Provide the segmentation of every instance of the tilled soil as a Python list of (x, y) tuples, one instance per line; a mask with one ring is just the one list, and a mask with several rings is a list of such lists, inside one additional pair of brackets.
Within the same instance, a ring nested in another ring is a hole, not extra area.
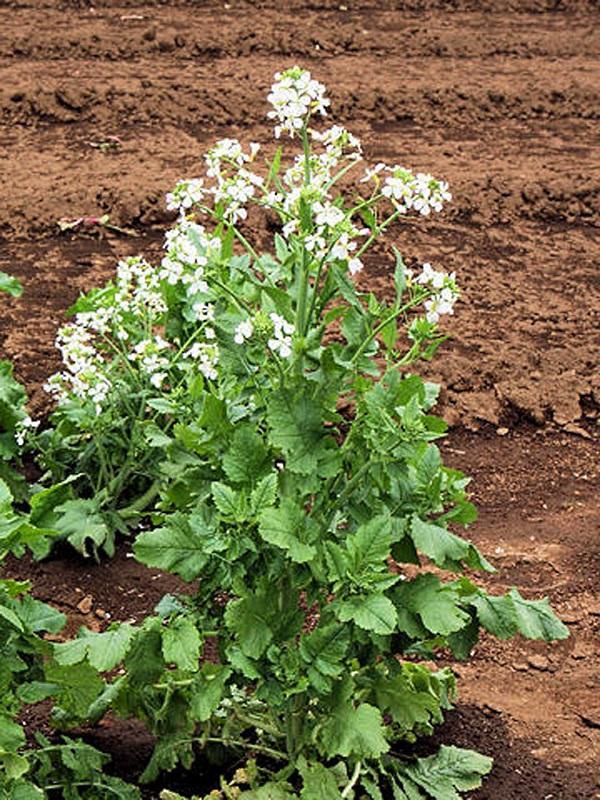
[[(441, 410), (455, 428), (445, 448), (450, 462), (474, 474), (473, 490), (483, 512), (471, 535), (500, 569), (492, 584), (500, 589), (515, 584), (531, 597), (549, 594), (574, 635), (557, 646), (484, 641), (461, 672), (462, 701), (437, 738), (494, 753), (497, 769), (474, 799), (570, 800), (599, 797), (595, 776), (600, 755), (597, 672), (598, 586), (598, 453), (600, 288), (598, 277), (600, 206), (600, 7), (596, 1), (534, 0), (347, 2), (69, 2), (0, 2), (0, 268), (19, 276), (27, 289), (20, 300), (0, 298), (0, 348), (29, 387), (35, 412), (49, 407), (40, 385), (58, 363), (52, 339), (76, 294), (109, 278), (119, 257), (139, 252), (157, 254), (169, 218), (162, 197), (178, 178), (200, 173), (205, 147), (221, 136), (270, 142), (264, 97), (275, 70), (297, 62), (307, 66), (330, 87), (334, 119), (361, 136), (367, 160), (400, 163), (448, 179), (455, 199), (441, 216), (399, 224), (369, 260), (361, 282), (382, 293), (389, 282), (390, 244), (394, 241), (407, 258), (457, 271), (464, 296), (446, 327), (451, 336), (425, 374), (444, 384)], [(175, 581), (137, 566), (122, 548), (116, 561), (97, 567), (63, 557), (39, 565), (11, 564), (12, 573), (31, 576), (37, 595), (53, 599), (70, 614), (72, 631), (82, 622), (102, 626), (108, 618), (140, 618)], [(137, 728), (115, 729), (112, 723), (95, 734), (127, 772), (133, 753), (148, 747)], [(105, 215), (124, 233), (89, 226), (61, 235), (57, 221)]]

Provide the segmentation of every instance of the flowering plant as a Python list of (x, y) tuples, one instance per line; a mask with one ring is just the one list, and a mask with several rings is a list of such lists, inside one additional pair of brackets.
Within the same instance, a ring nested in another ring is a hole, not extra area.
[[(444, 467), (435, 441), (445, 433), (445, 422), (430, 414), (438, 389), (408, 371), (420, 358), (430, 358), (444, 338), (437, 325), (442, 314), (452, 314), (458, 291), (455, 277), (427, 264), (413, 273), (395, 250), (392, 302), (360, 289), (355, 279), (372, 244), (402, 215), (437, 213), (450, 198), (445, 182), (400, 166), (363, 168), (360, 142), (342, 127), (314, 128), (330, 107), (323, 86), (297, 67), (278, 74), (269, 97), (276, 136), (300, 140), (301, 151), (290, 160), (279, 147), (263, 172), (258, 170), (258, 145), (223, 139), (206, 154), (207, 175), (178, 183), (167, 202), (180, 216), (165, 240), (165, 255), (158, 269), (139, 258), (120, 263), (114, 283), (78, 301), (73, 322), (58, 335), (65, 369), (48, 383), (59, 399), (53, 429), (39, 435), (44, 461), (64, 490), (78, 493), (52, 509), (54, 526), (107, 546), (99, 530), (122, 527), (146, 513), (153, 527), (137, 536), (134, 552), (140, 561), (198, 583), (193, 597), (167, 597), (141, 626), (118, 625), (53, 647), (56, 663), (114, 672), (90, 705), (88, 717), (96, 720), (109, 709), (142, 719), (158, 739), (144, 781), (180, 764), (190, 769), (199, 751), (225, 762), (253, 755), (244, 772), (222, 787), (222, 797), (343, 800), (347, 798), (456, 799), (459, 792), (478, 786), (491, 760), (450, 746), (425, 759), (411, 759), (408, 746), (442, 720), (456, 690), (451, 670), (426, 666), (441, 651), (465, 659), (477, 642), (480, 626), (504, 639), (517, 633), (545, 641), (567, 635), (545, 601), (527, 601), (516, 591), (491, 597), (463, 573), (493, 568), (473, 545), (448, 529), (475, 519), (463, 473)], [(276, 229), (272, 253), (258, 253), (246, 234), (244, 223), (258, 209)], [(358, 191), (344, 188), (352, 172), (359, 174)], [(77, 719), (71, 708), (62, 720)]]

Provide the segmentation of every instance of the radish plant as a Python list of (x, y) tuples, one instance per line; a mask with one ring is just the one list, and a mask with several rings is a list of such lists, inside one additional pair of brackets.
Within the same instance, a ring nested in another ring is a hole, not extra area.
[[(412, 272), (395, 249), (390, 273), (391, 301), (359, 288), (356, 278), (372, 245), (404, 214), (437, 214), (451, 197), (445, 182), (398, 165), (363, 167), (360, 142), (342, 126), (318, 127), (330, 107), (324, 86), (298, 67), (278, 74), (269, 97), (276, 136), (300, 145), (292, 157), (279, 146), (262, 171), (259, 146), (224, 138), (206, 154), (206, 175), (179, 182), (167, 202), (180, 216), (166, 238), (164, 259), (156, 269), (140, 257), (120, 263), (115, 281), (77, 302), (74, 319), (58, 336), (65, 369), (48, 382), (58, 398), (52, 429), (34, 437), (50, 473), (60, 480), (77, 471), (56, 519), (84, 544), (83, 525), (95, 547), (111, 547), (110, 530), (135, 525), (144, 515), (150, 528), (137, 536), (134, 553), (142, 563), (175, 573), (193, 585), (190, 597), (167, 597), (139, 627), (119, 626), (54, 646), (54, 659), (66, 669), (86, 666), (112, 675), (90, 704), (87, 716), (96, 721), (108, 710), (142, 719), (156, 737), (156, 748), (142, 779), (150, 782), (179, 765), (191, 770), (199, 754), (227, 768), (247, 758), (246, 769), (226, 776), (215, 796), (250, 800), (453, 799), (478, 785), (491, 766), (489, 758), (449, 746), (424, 759), (412, 756), (410, 746), (440, 722), (456, 694), (450, 668), (430, 669), (439, 654), (468, 658), (482, 628), (503, 639), (518, 634), (548, 641), (568, 635), (545, 600), (528, 601), (515, 588), (504, 596), (487, 595), (473, 576), (494, 569), (474, 546), (449, 528), (475, 521), (464, 474), (444, 466), (436, 443), (447, 427), (432, 411), (439, 389), (414, 373), (419, 358), (431, 359), (444, 338), (438, 321), (453, 310), (458, 294), (456, 276), (427, 264)], [(252, 242), (246, 224), (250, 214), (264, 214), (275, 232), (271, 250), (262, 253)], [(62, 721), (75, 721), (78, 714), (63, 709)]]

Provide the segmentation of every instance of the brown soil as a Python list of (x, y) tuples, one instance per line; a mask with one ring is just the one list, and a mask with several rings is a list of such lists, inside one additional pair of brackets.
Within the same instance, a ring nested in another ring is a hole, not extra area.
[[(599, 565), (598, 442), (600, 285), (598, 279), (600, 207), (600, 77), (599, 4), (593, 0), (412, 0), (400, 1), (188, 2), (0, 0), (0, 268), (20, 276), (27, 290), (19, 301), (0, 298), (0, 346), (30, 390), (34, 411), (48, 407), (40, 384), (57, 365), (53, 334), (77, 293), (104, 281), (124, 254), (157, 252), (166, 223), (163, 196), (176, 179), (199, 171), (205, 146), (222, 134), (265, 142), (269, 136), (263, 99), (274, 70), (299, 61), (331, 87), (335, 117), (362, 137), (368, 159), (403, 163), (449, 179), (455, 200), (447, 212), (428, 221), (408, 221), (388, 235), (406, 255), (458, 271), (464, 298), (447, 327), (452, 336), (427, 374), (443, 383), (442, 411), (455, 428), (445, 447), (449, 461), (474, 475), (473, 490), (482, 512), (471, 536), (500, 569), (489, 584), (499, 590), (514, 583), (531, 598), (548, 594), (572, 632), (570, 640), (550, 647), (531, 643), (482, 641), (469, 664), (459, 666), (462, 701), (435, 739), (479, 749), (496, 757), (496, 767), (477, 800), (586, 800), (600, 796), (596, 777), (600, 754), (598, 689)], [(62, 555), (42, 564), (10, 563), (10, 574), (32, 578), (35, 593), (69, 612), (71, 632), (81, 624), (104, 626), (108, 619), (140, 619), (165, 592), (179, 589), (177, 581), (136, 565), (123, 545), (114, 561), (97, 566)], [(138, 727), (108, 721), (90, 736), (114, 756), (116, 768), (131, 778), (151, 744)], [(57, 220), (104, 214), (132, 235), (87, 230), (59, 235)], [(377, 292), (389, 281), (390, 256), (383, 249), (371, 258), (364, 280)], [(121, 146), (106, 151), (92, 145), (118, 135)], [(43, 723), (32, 711), (30, 726)]]

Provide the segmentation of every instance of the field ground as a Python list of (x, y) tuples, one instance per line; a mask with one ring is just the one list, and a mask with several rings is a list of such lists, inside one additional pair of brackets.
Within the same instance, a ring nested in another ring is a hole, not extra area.
[[(428, 171), (449, 181), (455, 198), (448, 211), (432, 220), (405, 222), (388, 235), (407, 256), (458, 272), (464, 296), (448, 326), (453, 335), (427, 373), (444, 385), (441, 410), (454, 428), (444, 447), (449, 462), (473, 474), (473, 492), (482, 512), (470, 535), (500, 570), (489, 582), (500, 589), (515, 584), (530, 598), (548, 594), (573, 634), (569, 640), (550, 647), (522, 642), (481, 642), (468, 665), (459, 666), (462, 700), (436, 738), (495, 755), (496, 770), (473, 800), (588, 800), (599, 797), (600, 701), (598, 670), (600, 615), (599, 478), (600, 330), (600, 9), (596, 2), (529, 0), (366, 2), (164, 2), (0, 2), (0, 268), (20, 276), (27, 290), (19, 301), (1, 300), (0, 347), (27, 385), (37, 413), (49, 407), (40, 384), (58, 364), (53, 335), (76, 294), (109, 278), (118, 257), (139, 252), (157, 253), (168, 218), (162, 197), (178, 178), (199, 173), (206, 145), (224, 135), (263, 142), (270, 138), (263, 99), (274, 70), (298, 61), (330, 87), (335, 118), (362, 137), (366, 157)], [(117, 560), (94, 567), (63, 556), (42, 564), (10, 563), (10, 574), (32, 578), (35, 594), (69, 612), (72, 631), (81, 623), (102, 626), (107, 618), (140, 618), (175, 582), (135, 564), (122, 546)], [(87, 735), (114, 755), (116, 766), (129, 777), (150, 746), (137, 728), (111, 722)], [(56, 221), (104, 214), (129, 233), (60, 233)], [(362, 282), (380, 293), (389, 279), (390, 255), (383, 250), (372, 256)], [(112, 135), (120, 138), (118, 148), (100, 148)], [(257, 220), (254, 232), (260, 239), (266, 233)]]

